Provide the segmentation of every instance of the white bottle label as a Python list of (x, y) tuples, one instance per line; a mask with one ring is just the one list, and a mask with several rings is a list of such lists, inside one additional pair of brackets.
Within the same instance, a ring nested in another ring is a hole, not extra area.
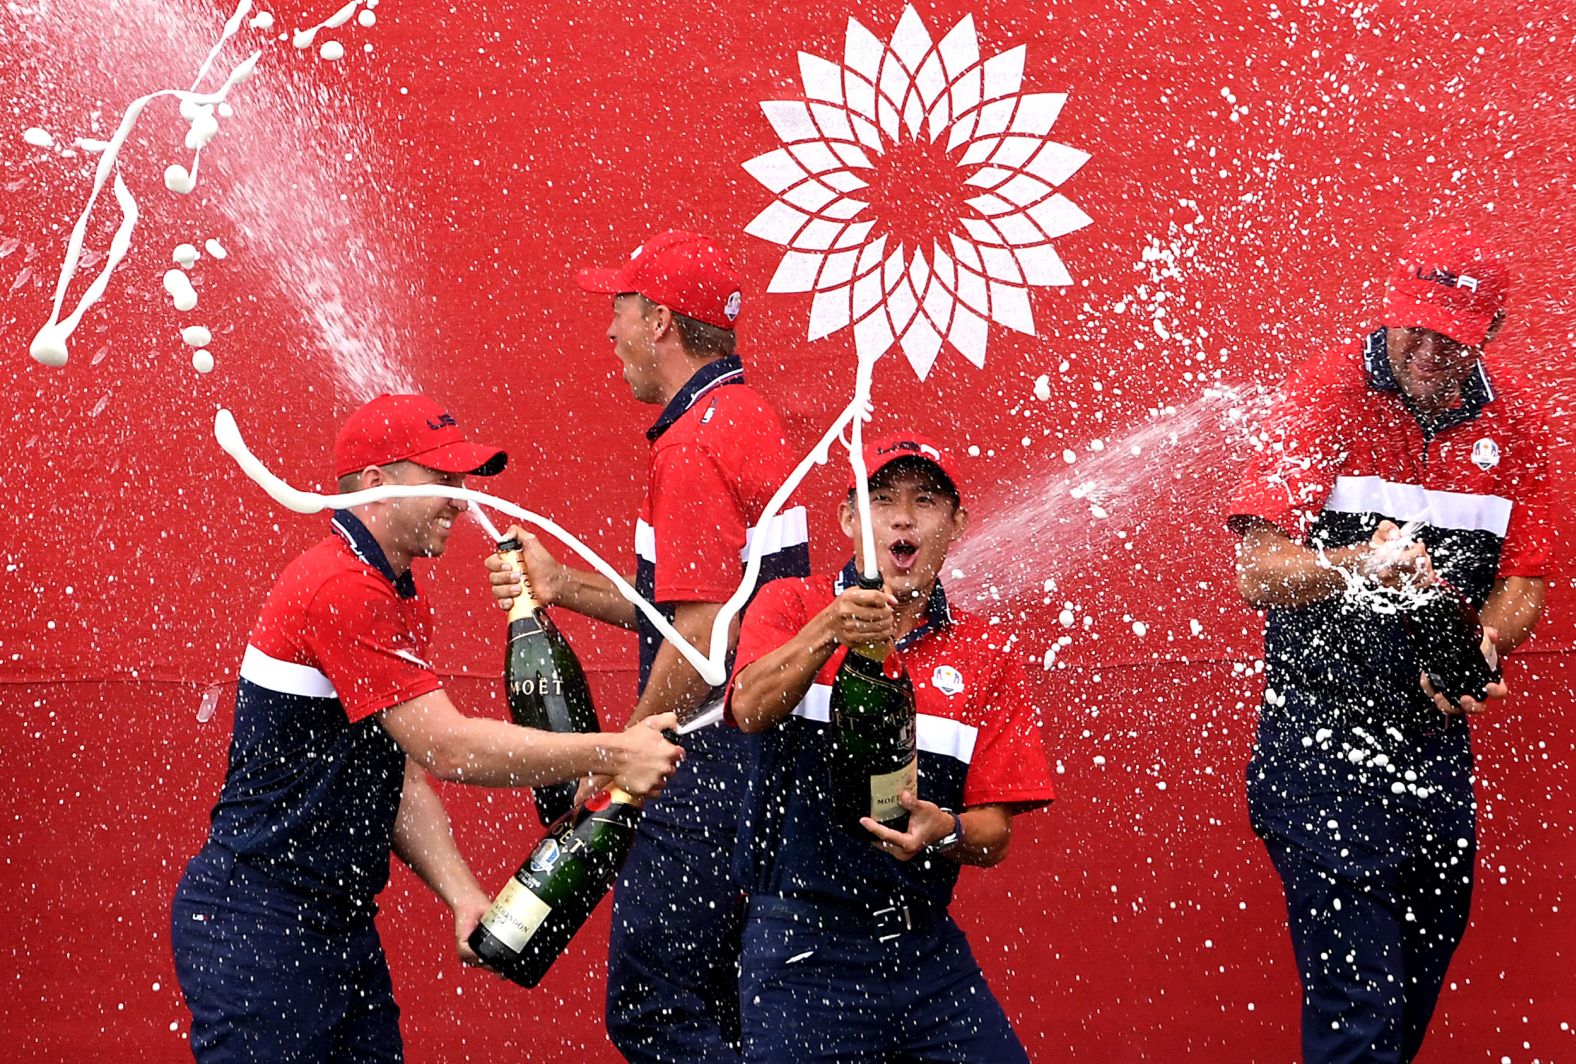
[(550, 906), (512, 876), (482, 920), (483, 926), (511, 950), (519, 954), (552, 910)]
[(870, 776), (870, 817), (882, 823), (895, 819), (904, 812), (900, 795), (905, 790), (917, 793), (917, 758), (894, 772)]

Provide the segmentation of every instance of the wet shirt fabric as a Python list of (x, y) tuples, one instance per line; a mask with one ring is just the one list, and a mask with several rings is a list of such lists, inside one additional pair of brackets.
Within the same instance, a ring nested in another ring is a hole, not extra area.
[[(1415, 414), (1390, 371), (1384, 329), (1367, 336), (1360, 359), (1346, 353), (1318, 355), (1299, 366), (1287, 380), (1232, 506), (1231, 524), (1240, 531), (1249, 517), (1268, 521), (1296, 542), (1327, 550), (1367, 542), (1381, 520), (1421, 523), (1416, 536), (1426, 544), (1436, 571), (1480, 607), (1498, 577), (1542, 575), (1548, 559), (1549, 537), (1543, 498), (1547, 432), (1512, 380), (1493, 378), (1481, 363), (1463, 387), (1461, 406), (1430, 421)], [(1420, 670), (1398, 618), (1338, 596), (1306, 607), (1270, 609), (1266, 631), (1267, 695), (1262, 719), (1273, 727), (1284, 722), (1296, 733), (1283, 738), (1298, 745), (1334, 716), (1375, 736), (1376, 749), (1404, 746), (1419, 729), (1437, 729), (1441, 717), (1416, 683)], [(1457, 717), (1448, 727), (1465, 730), (1465, 721)]]
[[(746, 383), (741, 360), (731, 355), (704, 365), (676, 394), (647, 433), (651, 448), (647, 487), (636, 528), (636, 589), (671, 621), (677, 602), (721, 603), (730, 598), (739, 585), (757, 524), (773, 494), (787, 480), (795, 464), (781, 417)], [(780, 577), (809, 575), (808, 529), (805, 508), (796, 505), (775, 516), (761, 533), (761, 564), (757, 586)], [(663, 638), (642, 612), (637, 614), (640, 654), (640, 690), (644, 689)]]
[(409, 572), (394, 574), (376, 540), (354, 516), (342, 511), (333, 519), (334, 534), (300, 556), (280, 575), (251, 633), (241, 665), (228, 770), (212, 819), (210, 841), (241, 863), (330, 914), (371, 914), (374, 897), (387, 883), (393, 828), (403, 788), (405, 755), (375, 720), (374, 714), (443, 686), (426, 660), (431, 615)]
[[(846, 650), (839, 647), (790, 716), (757, 737), (734, 861), (735, 873), (748, 893), (860, 906), (903, 903), (942, 911), (949, 904), (960, 866), (951, 860), (921, 857), (904, 864), (842, 831), (830, 818), (831, 689)], [(898, 651), (916, 692), (920, 798), (953, 810), (986, 803), (1045, 804), (1054, 797), (1039, 708), (1027, 698), (1022, 657), (982, 620), (951, 607), (939, 582), (928, 605), (926, 622), (900, 642)], [(840, 574), (779, 581), (762, 588), (746, 614), (739, 638), (736, 672), (788, 641), (858, 577), (851, 562)]]

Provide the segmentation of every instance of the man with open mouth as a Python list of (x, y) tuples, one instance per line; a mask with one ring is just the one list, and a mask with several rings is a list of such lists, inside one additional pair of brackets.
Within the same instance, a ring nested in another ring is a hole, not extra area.
[[(950, 605), (939, 578), (949, 549), (968, 526), (954, 471), (945, 452), (924, 437), (904, 435), (875, 442), (866, 449), (872, 530), (882, 589), (860, 588), (863, 545), (840, 573), (772, 582), (761, 589), (743, 620), (728, 707), (729, 721), (759, 737), (741, 818), (734, 870), (751, 896), (741, 966), (740, 992), (746, 1060), (790, 1064), (903, 1058), (990, 1062), (1028, 1060), (947, 908), (962, 864), (995, 866), (1007, 856), (1013, 817), (1053, 800), (1040, 708), (1027, 699), (1023, 658), (1005, 633)], [(832, 743), (829, 709), (833, 681), (850, 646), (893, 642), (915, 689), (919, 792), (901, 794), (910, 819), (901, 833), (864, 818), (864, 840), (850, 836), (832, 816), (828, 764)], [(843, 532), (861, 545), (861, 526), (851, 487), (838, 512)]]

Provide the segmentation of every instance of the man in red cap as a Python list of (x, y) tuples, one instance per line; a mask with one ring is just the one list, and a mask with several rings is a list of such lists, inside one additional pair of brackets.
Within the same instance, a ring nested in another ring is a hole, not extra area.
[[(720, 606), (736, 592), (751, 542), (762, 552), (759, 581), (808, 573), (807, 527), (803, 507), (794, 507), (759, 526), (767, 504), (795, 465), (781, 417), (746, 382), (733, 331), (742, 306), (738, 274), (713, 240), (674, 230), (651, 238), (618, 267), (581, 270), (576, 280), (586, 290), (612, 296), (613, 316), (607, 334), (635, 400), (662, 408), (646, 436), (650, 447), (646, 494), (635, 529), (636, 587), (693, 646), (707, 648)], [(537, 598), (639, 633), (639, 697), (629, 721), (672, 711), (695, 730), (685, 732), (686, 766), (659, 800), (646, 804), (639, 831), (616, 888), (609, 948), (607, 1019), (610, 1039), (629, 1060), (679, 1064), (736, 1060), (738, 1041), (738, 947), (744, 908), (729, 868), (748, 756), (746, 738), (721, 726), (720, 689), (712, 689), (604, 577), (560, 564), (520, 528), (510, 530), (521, 536), (528, 575)], [(506, 605), (520, 587), (498, 558), (491, 560), (495, 592)]]
[(1501, 256), (1463, 229), (1428, 231), (1409, 244), (1391, 275), (1381, 327), (1368, 335), (1360, 355), (1321, 354), (1300, 365), (1288, 379), (1233, 504), (1230, 526), (1241, 536), (1237, 559), (1238, 588), (1250, 604), (1266, 611), (1266, 689), (1247, 783), (1250, 813), (1285, 887), (1291, 935), (1302, 979), (1304, 1060), (1410, 1062), (1419, 1050), (1453, 953), (1468, 921), (1475, 851), (1475, 812), (1467, 717), (1508, 692), (1503, 682), (1453, 700), (1434, 690), (1386, 588), (1446, 581), (1479, 608), (1485, 635), (1481, 651), (1490, 665), (1528, 637), (1542, 610), (1549, 543), (1543, 488), (1547, 431), (1503, 366), (1490, 371), (1483, 354), (1504, 321), (1510, 273)]
[[(448, 819), (426, 776), (487, 786), (526, 786), (571, 779), (592, 771), (614, 774), (632, 793), (656, 794), (682, 754), (652, 729), (675, 725), (671, 714), (617, 735), (558, 735), (458, 713), (428, 658), (430, 615), (410, 569), (414, 558), (441, 556), (463, 503), (439, 496), (386, 499), (336, 511), (332, 534), (285, 568), (262, 609), (241, 662), (228, 767), (205, 846), (190, 862), (174, 898), (172, 936), (178, 978), (192, 1015), (191, 1048), (199, 1061), (398, 1061), (403, 1054), (389, 975), (373, 920), (392, 850), (451, 908), (461, 959), (477, 961), (465, 942), (490, 903), (455, 847)], [(505, 467), (504, 451), (466, 441), (455, 418), (434, 401), (417, 395), (382, 395), (352, 414), (335, 440), (335, 469), (341, 493), (392, 485), (461, 487), (467, 475), (493, 475)]]
[[(856, 544), (855, 557), (838, 573), (763, 586), (744, 618), (728, 705), (729, 719), (758, 738), (735, 858), (736, 872), (750, 894), (740, 984), (747, 1061), (792, 1063), (939, 1059), (999, 1064), (1028, 1059), (947, 910), (961, 865), (998, 865), (1007, 855), (1014, 816), (1051, 802), (1053, 790), (1039, 707), (1026, 698), (1024, 655), (1003, 631), (950, 605), (939, 577), (949, 549), (968, 524), (947, 452), (923, 437), (900, 435), (873, 443), (865, 450), (875, 559), (866, 558), (852, 486), (838, 513), (843, 530)], [(917, 711), (918, 791), (899, 796), (910, 815), (902, 833), (865, 818), (857, 839), (834, 819), (828, 767), (834, 743), (829, 706), (848, 647), (889, 642), (912, 683)], [(874, 566), (884, 587), (862, 589), (858, 577)]]

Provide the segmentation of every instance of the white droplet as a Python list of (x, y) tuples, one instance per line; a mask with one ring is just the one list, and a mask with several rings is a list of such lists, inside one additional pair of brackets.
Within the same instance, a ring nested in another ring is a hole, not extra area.
[(41, 364), (49, 366), (64, 366), (68, 360), (68, 351), (67, 344), (68, 332), (56, 323), (41, 328), (30, 345), (30, 355)]
[(275, 22), (274, 17), (271, 13), (265, 11), (261, 11), (250, 21), (249, 25), (253, 28), (263, 30), (267, 30), (272, 28)]
[(199, 254), (194, 246), (189, 243), (183, 243), (176, 246), (172, 253), (172, 260), (185, 268), (189, 268), (198, 260)]
[(184, 312), (189, 311), (197, 305), (198, 297), (183, 269), (170, 269), (163, 275), (163, 285), (172, 298), (173, 304), (178, 311)]
[(1050, 384), (1048, 375), (1041, 374), (1036, 380), (1034, 386), (1033, 393), (1036, 399), (1044, 401), (1050, 399), (1051, 395)]
[(179, 164), (171, 164), (164, 172), (164, 183), (169, 190), (181, 194), (188, 194), (194, 186), (194, 182), (185, 167)]
[(50, 133), (40, 127), (30, 127), (23, 132), (22, 137), (28, 144), (42, 148), (49, 148), (54, 146), (54, 139)]
[(221, 260), (227, 257), (227, 251), (217, 239), (213, 238), (209, 238), (205, 242), (204, 246), (210, 256), (217, 260)]
[(1135, 635), (1139, 637), (1144, 637), (1147, 633), (1147, 625), (1143, 622), (1135, 620), (1132, 624), (1132, 630)]
[(370, 10), (362, 10), (357, 17), (358, 23), (364, 27), (369, 27), (373, 26), (376, 20), (375, 14)]
[(1105, 755), (1095, 755), (1092, 762), (1097, 766), (1104, 766), (1107, 762)]
[(204, 326), (188, 326), (181, 330), (182, 341), (189, 346), (196, 348), (204, 347), (210, 343), (212, 339), (211, 331)]
[(292, 45), (299, 50), (304, 50), (312, 45), (319, 27), (314, 27), (306, 30), (299, 30), (295, 32), (292, 38)]
[(192, 356), (192, 366), (198, 373), (205, 374), (211, 372), (214, 367), (214, 361), (210, 352), (205, 349), (197, 349)]
[(339, 41), (327, 41), (321, 47), (319, 51), (320, 56), (323, 60), (332, 62), (342, 59), (344, 55), (344, 47)]
[(1071, 609), (1065, 609), (1060, 612), (1058, 619), (1063, 627), (1072, 627), (1075, 622), (1075, 615)]

